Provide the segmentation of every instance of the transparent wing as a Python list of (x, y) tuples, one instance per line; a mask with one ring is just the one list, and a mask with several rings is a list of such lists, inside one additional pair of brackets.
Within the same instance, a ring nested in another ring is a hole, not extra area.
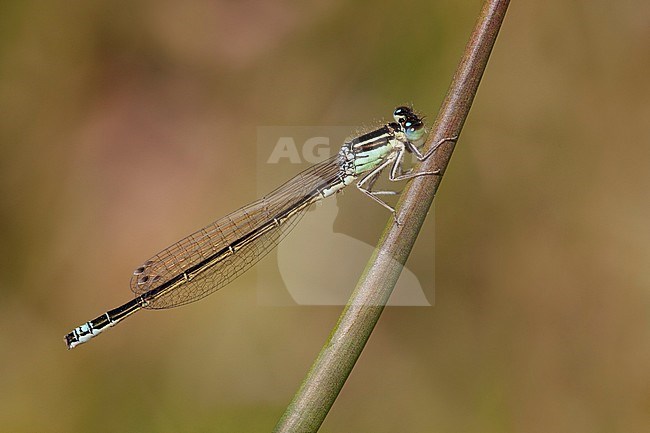
[(230, 246), (245, 235), (258, 229), (291, 209), (296, 209), (288, 218), (278, 219), (278, 223), (272, 228), (254, 239), (237, 248), (235, 252), (214, 263), (190, 279), (181, 279), (174, 287), (147, 301), (146, 309), (162, 309), (183, 305), (200, 299), (221, 288), (245, 272), (269, 252), (286, 236), (302, 217), (309, 205), (320, 198), (319, 191), (326, 186), (339, 181), (339, 156), (337, 155), (325, 161), (308, 168), (263, 198), (239, 209), (190, 235), (155, 255), (134, 271), (130, 286), (135, 295), (145, 295), (149, 292), (182, 275), (194, 266), (207, 260)]

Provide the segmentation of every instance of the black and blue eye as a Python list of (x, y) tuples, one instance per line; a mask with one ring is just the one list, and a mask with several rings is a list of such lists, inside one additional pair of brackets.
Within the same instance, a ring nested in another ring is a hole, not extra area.
[(419, 120), (408, 120), (403, 123), (404, 131), (406, 137), (409, 141), (414, 142), (419, 141), (425, 134), (425, 128), (423, 122)]
[(414, 114), (412, 110), (408, 107), (404, 106), (401, 106), (396, 108), (393, 114), (393, 116), (397, 122), (401, 125), (405, 125), (404, 124), (409, 118), (413, 118)]

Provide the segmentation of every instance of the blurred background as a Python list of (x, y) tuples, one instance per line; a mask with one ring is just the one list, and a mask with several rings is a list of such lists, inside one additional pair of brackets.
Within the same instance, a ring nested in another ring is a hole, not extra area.
[[(336, 321), (342, 307), (267, 306), (257, 302), (260, 271), (250, 273), (200, 303), (163, 312), (141, 312), (90, 343), (68, 353), (61, 338), (73, 328), (130, 299), (129, 282), (133, 269), (160, 249), (257, 197), (256, 146), (258, 126), (373, 126), (389, 117), (395, 105), (410, 103), (434, 119), (481, 6), (482, 1), (382, 2), (143, 1), (3, 1), (0, 11), (0, 432), (247, 432), (272, 430)], [(414, 270), (432, 266), (435, 233), (435, 306), (387, 308), (321, 432), (463, 431), (468, 432), (650, 432), (650, 85), (650, 3), (641, 0), (553, 2), (512, 2), (464, 131), (435, 201), (436, 211), (408, 264)], [(386, 223), (387, 213), (354, 190), (343, 195), (333, 229), (372, 244)], [(305, 256), (333, 231), (329, 225), (303, 246)], [(277, 258), (271, 253), (263, 263), (272, 269)], [(342, 267), (354, 280), (361, 270)]]

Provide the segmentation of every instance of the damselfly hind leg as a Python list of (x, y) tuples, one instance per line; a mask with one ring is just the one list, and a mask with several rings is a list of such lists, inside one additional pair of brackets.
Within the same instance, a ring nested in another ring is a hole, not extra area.
[(393, 191), (372, 191), (372, 187), (381, 173), (387, 166), (391, 164), (392, 160), (388, 159), (367, 174), (360, 180), (356, 184), (359, 190), (391, 212), (395, 216), (395, 209), (387, 203), (379, 198), (377, 195), (384, 194), (397, 194)]

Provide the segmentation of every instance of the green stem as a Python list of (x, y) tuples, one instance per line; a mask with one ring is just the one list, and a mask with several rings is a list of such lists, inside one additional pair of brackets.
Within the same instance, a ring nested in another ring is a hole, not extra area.
[[(400, 225), (396, 225), (392, 219), (385, 230), (369, 263), (330, 336), (294, 397), (276, 426), (274, 432), (316, 432), (320, 427), (360, 355), (392, 292), (427, 214), (441, 180), (442, 176), (422, 176), (412, 180), (403, 193), (396, 208)], [(486, 0), (431, 132), (426, 148), (443, 138), (458, 136), (466, 119), (509, 4), (509, 0)], [(417, 171), (428, 171), (439, 169), (443, 175), (456, 145), (452, 141), (441, 146), (432, 157), (422, 163)]]

